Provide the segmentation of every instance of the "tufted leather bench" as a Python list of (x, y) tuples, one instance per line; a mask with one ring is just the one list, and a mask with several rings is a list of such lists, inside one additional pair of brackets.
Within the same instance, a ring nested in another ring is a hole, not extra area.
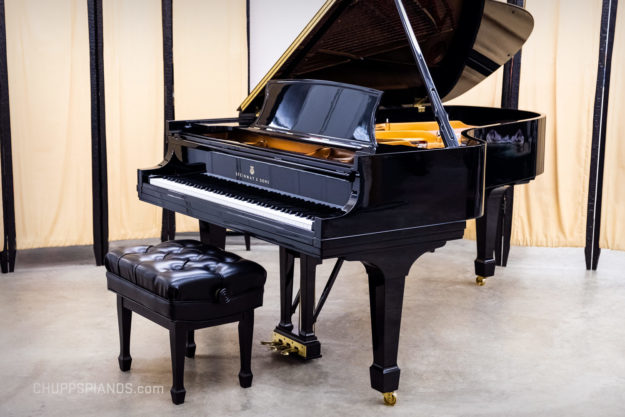
[(266, 272), (260, 265), (213, 246), (206, 245), (194, 240), (177, 240), (164, 242), (154, 246), (145, 245), (112, 250), (106, 256), (105, 261), (108, 289), (117, 293), (117, 306), (120, 341), (119, 367), (123, 371), (129, 371), (131, 362), (129, 348), (132, 310), (137, 313), (169, 329), (173, 377), (171, 392), (172, 400), (175, 404), (183, 403), (186, 391), (183, 382), (185, 355), (191, 359), (195, 354), (194, 330), (207, 327), (238, 321), (241, 368), (238, 378), (242, 387), (251, 387), (252, 375), (250, 366), (254, 315), (254, 309), (262, 305), (263, 294)]

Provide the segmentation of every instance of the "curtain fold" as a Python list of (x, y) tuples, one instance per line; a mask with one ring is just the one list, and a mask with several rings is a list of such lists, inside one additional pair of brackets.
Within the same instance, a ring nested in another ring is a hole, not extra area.
[(7, 51), (11, 115), (17, 243), (18, 249), (46, 246), (88, 244), (92, 242), (92, 217), (91, 186), (89, 57), (87, 3), (83, 0), (6, 0)]
[[(161, 5), (160, 0), (104, 0), (105, 76), (109, 181), (110, 240), (152, 237), (160, 235), (161, 210), (138, 200), (136, 189), (136, 169), (153, 166), (163, 159), (163, 79)], [(173, 2), (174, 74), (175, 110), (176, 119), (236, 116), (236, 109), (245, 96), (247, 85), (246, 6), (244, 0), (228, 1), (177, 0)], [(197, 220), (178, 215), (177, 232), (194, 231), (198, 229)]]
[[(17, 239), (18, 249), (92, 243), (91, 162), (89, 65), (87, 9), (85, 0), (6, 0), (7, 52), (10, 89)], [(535, 29), (523, 50), (519, 107), (547, 114), (546, 172), (528, 185), (516, 186), (512, 244), (548, 246), (584, 246), (585, 235), (587, 188), (602, 0), (526, 0), (527, 8), (535, 17)], [(152, 237), (160, 235), (160, 209), (138, 201), (136, 190), (136, 170), (161, 162), (163, 153), (163, 80), (161, 0), (104, 0), (103, 6), (110, 240)], [(232, 117), (247, 91), (246, 0), (174, 0), (174, 61), (176, 119)], [(618, 10), (608, 119), (601, 236), (601, 247), (625, 250), (625, 189), (621, 180), (625, 175), (625, 147), (618, 134), (624, 129), (625, 83), (619, 72), (625, 63), (625, 6)], [(449, 103), (499, 107), (502, 76), (501, 69), (467, 94)], [(178, 218), (178, 231), (197, 230), (197, 220)], [(272, 42), (257, 45), (271, 52)], [(475, 236), (471, 227), (466, 236)], [(252, 56), (266, 54), (255, 50)], [(293, 1), (288, 7), (300, 7)]]
[(111, 241), (123, 239), (154, 237), (160, 235), (160, 210), (154, 206), (137, 200), (137, 168), (146, 168), (157, 164), (163, 159), (164, 105), (161, 0), (103, 0), (104, 74), (105, 78), (109, 219), (109, 237)]
[(545, 161), (545, 172), (530, 184), (516, 187), (514, 206), (515, 213), (512, 236), (513, 244), (545, 246), (584, 246), (585, 240), (586, 210), (594, 96), (597, 72), (597, 62), (602, 0), (583, 0), (553, 1), (527, 0), (527, 8), (535, 17), (535, 30), (523, 51), (519, 107), (547, 114), (547, 135)]
[[(585, 226), (594, 97), (597, 72), (597, 62), (602, 0), (554, 0), (550, 1), (526, 0), (526, 6), (535, 18), (534, 31), (524, 46), (522, 56), (519, 108), (530, 110), (545, 114), (547, 118), (545, 172), (529, 184), (515, 187), (514, 213), (512, 235), (512, 244), (542, 246), (583, 246), (585, 242)], [(500, 106), (501, 90), (492, 85), (501, 85), (500, 77), (493, 75), (483, 83), (453, 102), (457, 104)], [(469, 227), (466, 233), (467, 237), (475, 238), (474, 227)]]
[[(246, 0), (231, 0), (226, 2), (218, 0), (174, 0), (173, 5), (174, 70), (175, 102), (175, 111), (176, 119), (189, 119), (230, 117), (238, 115), (237, 108), (247, 95), (247, 65)], [(198, 220), (177, 214), (177, 232), (198, 231)]]

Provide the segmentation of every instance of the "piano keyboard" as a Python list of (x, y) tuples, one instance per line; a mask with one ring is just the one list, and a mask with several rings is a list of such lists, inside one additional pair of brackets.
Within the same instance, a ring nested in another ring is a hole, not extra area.
[(312, 230), (314, 217), (293, 209), (284, 205), (274, 204), (259, 202), (255, 199), (247, 199), (238, 193), (231, 193), (218, 186), (212, 187), (212, 186), (190, 178), (178, 177), (158, 177), (149, 179), (150, 184), (156, 186), (169, 190), (198, 198), (244, 212), (307, 230)]

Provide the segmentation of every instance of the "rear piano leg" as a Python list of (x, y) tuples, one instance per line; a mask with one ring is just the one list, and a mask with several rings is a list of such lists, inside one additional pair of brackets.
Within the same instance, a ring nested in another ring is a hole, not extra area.
[(500, 221), (500, 209), (503, 197), (509, 186), (505, 186), (492, 189), (486, 191), (484, 210), (484, 215), (476, 220), (476, 231), (477, 257), (474, 261), (477, 285), (482, 286), (485, 279), (494, 275), (496, 262), (493, 256), (497, 243), (498, 245), (497, 232)]

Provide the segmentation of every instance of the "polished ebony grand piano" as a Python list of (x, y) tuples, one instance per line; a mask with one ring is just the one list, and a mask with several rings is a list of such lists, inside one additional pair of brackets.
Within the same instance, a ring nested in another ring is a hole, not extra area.
[[(519, 49), (531, 30), (531, 17), (523, 10), (493, 1), (431, 0), (329, 0), (240, 107), (238, 118), (179, 121), (169, 121), (166, 157), (157, 167), (138, 171), (139, 199), (199, 219), (202, 241), (223, 246), (226, 227), (280, 245), (281, 318), (269, 343), (273, 349), (307, 359), (321, 357), (320, 343), (313, 328), (343, 261), (362, 261), (369, 279), (373, 354), (370, 370), (372, 388), (384, 393), (387, 403), (393, 404), (400, 379), (397, 356), (405, 275), (417, 257), (463, 236), (466, 220), (482, 216), (485, 187), (529, 180), (542, 170), (543, 117), (532, 112), (472, 107), (443, 107), (439, 97), (456, 97), (487, 76)], [(330, 257), (338, 260), (317, 303), (315, 267)], [(293, 298), (293, 274), (296, 257), (300, 268), (300, 290)], [(504, 161), (503, 171), (488, 171), (492, 158), (494, 166)], [(299, 307), (299, 329), (293, 327), (292, 316)]]

